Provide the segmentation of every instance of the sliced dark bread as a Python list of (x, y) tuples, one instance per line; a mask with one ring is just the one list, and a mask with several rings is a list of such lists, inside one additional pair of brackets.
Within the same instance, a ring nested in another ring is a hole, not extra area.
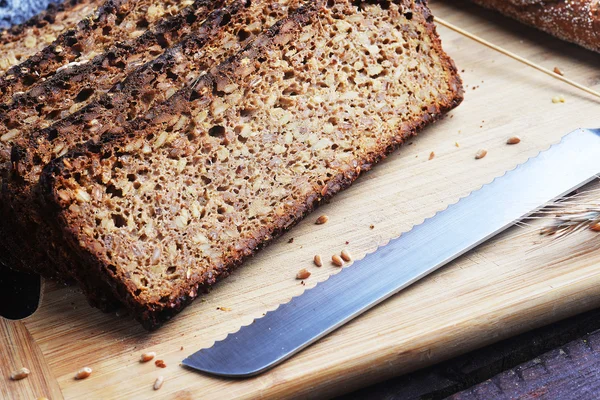
[[(18, 64), (39, 51), (55, 40), (57, 35), (73, 27), (84, 17), (92, 13), (104, 0), (69, 0), (59, 3), (50, 3), (47, 9), (21, 24), (15, 25), (0, 32), (0, 75), (11, 67)], [(26, 270), (27, 268), (21, 260), (12, 256), (11, 251), (0, 242), (0, 263), (7, 267)], [(0, 159), (7, 159), (9, 155), (9, 148), (0, 149)], [(0, 227), (0, 237), (4, 236)]]
[(594, 51), (600, 52), (600, 0), (475, 0), (471, 0), (483, 6), (496, 10), (506, 15), (564, 40), (575, 43)]
[[(51, 124), (53, 118), (59, 119), (81, 107), (109, 89), (141, 65), (153, 59), (164, 52), (164, 47), (177, 42), (189, 32), (197, 30), (212, 9), (221, 6), (223, 1), (196, 0), (175, 15), (162, 18), (152, 18), (149, 29), (141, 35), (135, 30), (135, 37), (112, 46), (108, 51), (97, 56), (90, 62), (64, 69), (33, 86), (28, 92), (14, 96), (12, 101), (0, 105), (0, 155), (3, 155), (0, 166), (0, 176), (5, 176), (9, 165), (11, 145), (20, 137), (28, 137), (33, 129), (40, 129)], [(39, 258), (42, 253), (36, 243), (26, 240), (33, 232), (26, 232), (24, 240), (17, 235), (17, 228), (8, 220), (3, 220), (0, 224), (0, 239), (4, 248), (4, 254), (13, 256), (12, 264), (16, 264), (17, 268), (30, 270), (41, 273), (48, 277), (61, 277), (55, 274), (62, 269), (56, 269), (45, 257)], [(130, 24), (134, 16), (145, 21), (151, 13), (148, 6), (159, 2), (138, 1), (126, 3), (119, 8), (110, 8), (106, 2), (101, 13), (103, 21), (108, 22), (116, 17), (110, 14), (134, 8), (127, 16), (122, 16), (122, 24)], [(15, 263), (13, 258), (20, 258), (22, 263)]]
[(107, 0), (91, 15), (85, 17), (78, 22), (77, 26), (60, 34), (53, 42), (19, 64), (10, 68), (5, 75), (0, 77), (0, 103), (6, 102), (13, 94), (26, 91), (34, 84), (54, 74), (59, 70), (75, 63), (84, 63), (89, 61), (117, 43), (142, 35), (149, 27), (154, 25), (165, 16), (175, 14), (185, 7), (193, 3), (193, 0)]
[(366, 1), (332, 0), (312, 1), (257, 38), (247, 48), (136, 121), (122, 127), (122, 133), (110, 135), (49, 163), (39, 183), (50, 221), (58, 227), (86, 270), (98, 271), (135, 316), (147, 329), (156, 328), (260, 248), (311, 211), (317, 204), (346, 187), (421, 128), (439, 118), (462, 101), (462, 84), (453, 63), (443, 50), (425, 1)]
[[(296, 8), (302, 1), (296, 0), (274, 2), (265, 0), (233, 0), (227, 7), (212, 12), (194, 33), (153, 61), (140, 67), (99, 100), (46, 129), (19, 137), (13, 152), (14, 173), (6, 179), (3, 186), (3, 220), (13, 231), (6, 241), (15, 241), (22, 245), (10, 247), (26, 250), (20, 254), (33, 269), (48, 274), (59, 273), (67, 277), (74, 270), (76, 275), (83, 270), (75, 266), (70, 254), (61, 243), (60, 236), (51, 233), (41, 219), (33, 190), (39, 179), (41, 168), (52, 159), (76, 145), (100, 136), (110, 129), (114, 131), (120, 125), (146, 111), (154, 104), (162, 102), (187, 84), (191, 83), (213, 66), (239, 51), (255, 35), (285, 16), (290, 8)], [(77, 279), (86, 283), (91, 279)]]
[(24, 135), (30, 130), (42, 129), (84, 107), (101, 95), (109, 91), (113, 86), (142, 65), (162, 54), (166, 48), (176, 44), (189, 33), (197, 30), (211, 11), (222, 6), (224, 1), (218, 0), (195, 0), (192, 4), (174, 15), (159, 20), (141, 35), (130, 39), (125, 39), (98, 55), (88, 62), (62, 69), (46, 79), (35, 84), (26, 92), (14, 96), (10, 101), (0, 105), (0, 138), (4, 138), (3, 143), (11, 143), (17, 136)]
[(51, 3), (46, 10), (31, 18), (23, 23), (11, 27), (0, 32), (0, 46), (2, 50), (0, 54), (0, 73), (4, 72), (13, 66), (19, 64), (51, 43), (63, 32), (75, 26), (80, 20), (94, 11), (105, 0), (67, 0), (60, 3)]

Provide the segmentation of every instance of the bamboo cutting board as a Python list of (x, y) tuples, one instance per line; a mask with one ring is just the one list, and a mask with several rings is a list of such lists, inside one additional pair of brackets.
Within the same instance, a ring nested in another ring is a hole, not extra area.
[[(513, 228), (363, 315), (266, 374), (247, 380), (229, 380), (214, 378), (182, 368), (179, 363), (185, 356), (218, 340), (340, 270), (327, 263), (320, 269), (311, 264), (315, 253), (326, 259), (346, 248), (358, 259), (455, 201), (560, 140), (561, 136), (579, 127), (600, 127), (600, 101), (440, 26), (445, 49), (455, 60), (467, 86), (465, 102), (444, 120), (431, 127), (267, 249), (158, 331), (149, 334), (128, 317), (91, 310), (77, 289), (46, 282), (41, 306), (34, 315), (20, 322), (0, 320), (0, 348), (3, 352), (0, 368), (0, 398), (29, 399), (44, 396), (53, 399), (171, 398), (186, 399), (321, 397), (339, 394), (432, 364), (532, 328), (600, 306), (600, 251), (593, 252), (593, 242), (600, 244), (600, 236), (587, 232), (553, 244), (539, 237), (537, 223), (530, 228)], [(552, 39), (460, 2), (451, 6), (433, 2), (434, 14), (552, 69), (557, 65), (570, 77), (590, 86), (600, 87), (599, 56)], [(166, 369), (138, 362), (141, 353), (154, 350), (167, 365)], [(28, 379), (16, 382), (7, 380), (11, 370), (23, 366), (33, 370)], [(80, 382), (73, 379), (75, 372), (86, 365), (94, 369), (92, 376)], [(313, 275), (302, 284), (294, 278), (300, 268), (308, 268)], [(331, 218), (326, 225), (314, 226), (314, 218), (323, 213)], [(522, 137), (522, 143), (508, 147), (505, 140), (516, 133)], [(160, 391), (152, 390), (153, 381), (161, 374), (166, 378)], [(476, 161), (473, 154), (482, 147), (489, 151), (486, 158)], [(551, 98), (563, 93), (567, 102), (553, 105)], [(530, 35), (522, 43), (519, 33)]]

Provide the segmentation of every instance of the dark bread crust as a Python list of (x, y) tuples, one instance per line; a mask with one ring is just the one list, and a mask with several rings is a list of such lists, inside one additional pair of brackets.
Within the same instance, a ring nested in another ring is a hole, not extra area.
[(537, 28), (566, 41), (573, 42), (596, 52), (600, 52), (600, 0), (471, 0), (474, 2), (485, 7), (498, 11), (505, 15)]
[[(222, 6), (223, 0), (197, 0), (176, 15), (166, 18), (150, 28), (142, 35), (134, 39), (123, 41), (111, 46), (103, 53), (95, 57), (92, 61), (62, 70), (33, 86), (27, 92), (13, 96), (12, 100), (0, 105), (0, 121), (4, 122), (0, 129), (0, 135), (6, 133), (7, 127), (18, 125), (21, 130), (25, 131), (42, 129), (72, 113), (72, 107), (80, 109), (111, 89), (118, 82), (142, 65), (163, 53), (166, 48), (178, 43), (191, 31), (195, 31), (211, 10)], [(22, 116), (27, 116), (24, 122)], [(24, 136), (23, 131), (19, 136)]]
[(361, 172), (368, 170), (424, 126), (442, 117), (444, 113), (460, 104), (463, 93), (461, 80), (451, 59), (442, 51), (431, 14), (424, 1), (415, 1), (412, 10), (419, 21), (425, 25), (427, 33), (432, 40), (432, 48), (440, 57), (441, 67), (445, 73), (449, 89), (417, 117), (401, 124), (394, 136), (380, 140), (375, 151), (364, 155), (353, 169), (340, 171), (326, 181), (323, 186), (310, 192), (284, 214), (276, 217), (271, 225), (262, 227), (244, 240), (242, 248), (229, 250), (223, 257), (222, 261), (211, 264), (211, 268), (200, 276), (193, 276), (188, 286), (175, 288), (166, 301), (142, 301), (135, 292), (135, 287), (115, 275), (114, 266), (108, 265), (107, 261), (92, 239), (81, 233), (82, 227), (72, 223), (69, 208), (76, 205), (72, 199), (65, 199), (61, 193), (61, 189), (70, 187), (69, 180), (80, 171), (92, 168), (102, 159), (112, 159), (123, 152), (125, 147), (139, 137), (143, 137), (148, 128), (178, 115), (184, 115), (190, 112), (190, 101), (209, 98), (234, 76), (249, 74), (243, 67), (250, 60), (259, 60), (268, 50), (297, 37), (302, 27), (310, 24), (318, 14), (321, 4), (313, 3), (301, 9), (276, 25), (239, 54), (206, 75), (193, 87), (189, 87), (181, 91), (163, 105), (158, 106), (145, 117), (135, 121), (121, 134), (104, 136), (99, 143), (92, 143), (52, 162), (45, 168), (40, 181), (42, 199), (50, 221), (63, 232), (67, 241), (88, 268), (98, 271), (110, 284), (116, 296), (123, 301), (145, 328), (153, 330), (180, 311), (196, 297), (199, 291), (205, 291), (218, 280), (226, 276), (245, 259), (293, 226), (322, 202), (352, 184)]
[[(74, 271), (78, 274), (82, 273), (68, 254), (62, 250), (60, 235), (51, 233), (41, 218), (34, 188), (38, 181), (41, 167), (57, 156), (53, 149), (59, 144), (66, 149), (98, 137), (109, 131), (116, 132), (131, 118), (142, 114), (163, 98), (165, 93), (153, 89), (155, 83), (167, 78), (176, 90), (186, 85), (186, 75), (174, 75), (171, 71), (182, 67), (183, 59), (197, 69), (195, 73), (199, 74), (222, 60), (227, 53), (208, 55), (199, 60), (195, 60), (195, 55), (203, 51), (206, 45), (216, 46), (223, 41), (222, 32), (227, 29), (231, 30), (245, 21), (243, 10), (249, 6), (247, 0), (237, 0), (198, 19), (204, 22), (178, 44), (154, 60), (143, 65), (113, 87), (110, 92), (77, 112), (45, 129), (27, 133), (13, 145), (11, 161), (14, 168), (2, 185), (3, 203), (1, 209), (4, 214), (2, 219), (17, 232), (15, 236), (22, 245), (10, 247), (23, 250), (20, 255), (32, 269), (48, 276), (61, 275), (66, 278)], [(150, 90), (157, 95), (152, 101), (144, 101), (145, 95)], [(89, 124), (94, 119), (97, 123), (98, 130), (90, 133)], [(191, 12), (172, 18), (176, 23), (186, 18)], [(185, 65), (183, 69), (191, 73), (191, 65)], [(211, 7), (219, 6), (220, 2), (212, 1)], [(49, 264), (48, 257), (55, 262)], [(197, 1), (197, 7), (204, 1)], [(77, 75), (85, 75), (82, 71)], [(171, 26), (172, 22), (166, 21)]]
[(58, 3), (50, 3), (46, 9), (20, 24), (14, 25), (9, 28), (5, 29), (0, 32), (0, 45), (22, 40), (26, 30), (30, 28), (42, 28), (59, 21), (63, 19), (65, 14), (71, 12), (72, 9), (79, 5), (94, 3), (100, 3), (100, 0), (68, 0)]
[(73, 62), (79, 62), (90, 54), (100, 53), (114, 45), (128, 38), (135, 26), (130, 27), (122, 23), (125, 19), (143, 19), (149, 4), (164, 4), (168, 6), (182, 3), (175, 0), (152, 3), (152, 1), (136, 0), (106, 0), (97, 10), (94, 14), (81, 20), (76, 27), (63, 33), (51, 44), (21, 63), (9, 69), (4, 76), (0, 77), (0, 102), (6, 102), (16, 93), (27, 91), (36, 83), (54, 74), (62, 67)]
[[(0, 130), (0, 135), (4, 133), (7, 126), (23, 119), (23, 115), (30, 117), (37, 115), (41, 107), (57, 107), (86, 90), (106, 91), (130, 72), (135, 66), (121, 67), (127, 64), (127, 57), (134, 56), (144, 62), (154, 57), (152, 50), (156, 47), (162, 52), (162, 46), (179, 42), (189, 31), (195, 31), (211, 10), (222, 5), (222, 1), (204, 0), (197, 0), (176, 15), (160, 20), (155, 27), (137, 38), (112, 47), (105, 53), (98, 56), (91, 62), (61, 71), (33, 88), (27, 93), (15, 97), (11, 102), (0, 105), (0, 118), (4, 123)], [(16, 174), (3, 178), (3, 196), (2, 201), (4, 230), (11, 230), (11, 234), (3, 234), (4, 250), (12, 256), (11, 264), (17, 268), (37, 272), (49, 278), (69, 279), (71, 271), (75, 269), (64, 255), (59, 238), (55, 238), (38, 225), (42, 222), (37, 211), (39, 206), (31, 201), (29, 188), (26, 181)], [(42, 124), (48, 121), (41, 119), (28, 125), (23, 122), (20, 135), (15, 144), (13, 154), (18, 154), (22, 151), (29, 152), (40, 150), (39, 136), (31, 141), (32, 129), (40, 128)], [(219, 24), (213, 23), (213, 29), (217, 28)], [(15, 259), (21, 259), (22, 263), (16, 263)], [(108, 15), (104, 9), (104, 19)]]
[[(225, 40), (234, 41), (238, 47), (252, 38), (239, 38), (238, 31), (247, 26), (249, 20), (258, 21), (264, 13), (272, 16), (284, 13), (284, 8), (266, 1), (255, 1), (250, 4), (245, 0), (234, 0), (226, 7), (214, 11), (207, 16), (195, 13), (197, 21), (203, 21), (200, 28), (194, 27), (193, 32), (177, 45), (169, 49), (161, 56), (137, 69), (124, 80), (113, 87), (109, 93), (86, 107), (46, 129), (34, 131), (17, 141), (13, 149), (12, 162), (15, 168), (3, 184), (3, 220), (17, 232), (7, 240), (15, 239), (23, 245), (21, 255), (34, 270), (49, 276), (58, 275), (64, 279), (73, 276), (80, 282), (87, 297), (95, 304), (101, 304), (100, 308), (106, 308), (104, 297), (111, 291), (95, 287), (95, 282), (102, 282), (96, 277), (89, 277), (90, 272), (79, 267), (64, 244), (59, 231), (55, 232), (43, 222), (36, 199), (35, 187), (39, 178), (39, 169), (54, 157), (53, 149), (59, 143), (67, 149), (126, 123), (127, 119), (144, 112), (154, 104), (160, 102), (163, 90), (155, 90), (156, 98), (151, 101), (143, 101), (146, 92), (151, 91), (156, 83), (168, 78), (171, 86), (177, 89), (184, 87), (187, 82), (185, 75), (176, 75), (170, 71), (183, 70), (198, 75), (223, 59), (234, 50), (224, 51), (218, 48)], [(176, 24), (191, 23), (189, 16), (193, 13), (189, 10), (165, 22), (170, 28)], [(92, 134), (87, 123), (96, 119), (97, 126), (102, 128)], [(198, 60), (197, 55), (204, 51), (207, 55)], [(194, 9), (198, 11), (202, 1), (197, 1)], [(221, 4), (213, 0), (210, 7), (216, 7)], [(229, 32), (229, 36), (224, 36), (224, 32)], [(76, 75), (86, 75), (81, 71)]]

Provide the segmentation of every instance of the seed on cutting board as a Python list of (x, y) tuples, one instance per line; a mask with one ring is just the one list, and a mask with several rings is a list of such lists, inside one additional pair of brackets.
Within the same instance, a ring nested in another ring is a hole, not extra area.
[(429, 160), (431, 160), (435, 157), (435, 153), (432, 151), (431, 153), (430, 151)]
[(156, 353), (154, 352), (146, 352), (148, 353), (143, 353), (140, 358), (140, 362), (142, 362), (144, 363), (149, 361), (153, 359), (156, 355)]
[(563, 76), (564, 74), (558, 67), (554, 67), (553, 72), (557, 74), (558, 75)]
[(333, 264), (339, 267), (341, 267), (344, 265), (344, 261), (343, 260), (340, 256), (336, 255), (334, 255), (333, 254), (332, 259)]
[(325, 224), (327, 221), (328, 223), (329, 217), (326, 215), (320, 215), (315, 222), (318, 225)]
[(153, 387), (154, 390), (159, 390), (162, 386), (164, 382), (164, 378), (163, 376), (159, 376), (155, 381)]
[(598, 222), (594, 223), (594, 224), (590, 226), (590, 229), (596, 232), (600, 232), (600, 222)]
[(351, 254), (345, 249), (341, 251), (341, 257), (344, 261), (349, 262), (352, 260)]
[(167, 366), (165, 362), (163, 361), (165, 360), (156, 360), (155, 363), (156, 366), (160, 368), (166, 368)]
[(516, 136), (512, 136), (507, 140), (507, 144), (512, 145), (520, 143), (521, 140), (520, 137)]
[(315, 255), (313, 260), (315, 265), (318, 267), (322, 267), (323, 263), (320, 255)]
[(78, 380), (86, 379), (87, 378), (91, 375), (92, 371), (92, 369), (88, 367), (85, 367), (81, 369), (75, 374), (75, 379)]
[(296, 278), (300, 280), (307, 279), (311, 274), (307, 269), (303, 268), (297, 273)]
[(12, 380), (20, 380), (25, 378), (30, 374), (30, 370), (24, 367), (23, 367), (11, 373), (10, 378)]
[(484, 158), (487, 154), (487, 150), (483, 149), (479, 149), (475, 155), (475, 159), (480, 159)]

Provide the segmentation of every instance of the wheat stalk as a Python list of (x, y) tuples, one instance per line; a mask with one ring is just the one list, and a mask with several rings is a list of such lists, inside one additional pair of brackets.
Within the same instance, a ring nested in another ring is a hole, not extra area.
[(541, 235), (562, 237), (587, 229), (600, 232), (600, 202), (597, 201), (600, 189), (597, 189), (580, 192), (570, 197), (561, 199), (549, 205), (535, 216), (531, 217), (533, 219), (550, 219), (550, 223), (543, 227), (540, 232)]

